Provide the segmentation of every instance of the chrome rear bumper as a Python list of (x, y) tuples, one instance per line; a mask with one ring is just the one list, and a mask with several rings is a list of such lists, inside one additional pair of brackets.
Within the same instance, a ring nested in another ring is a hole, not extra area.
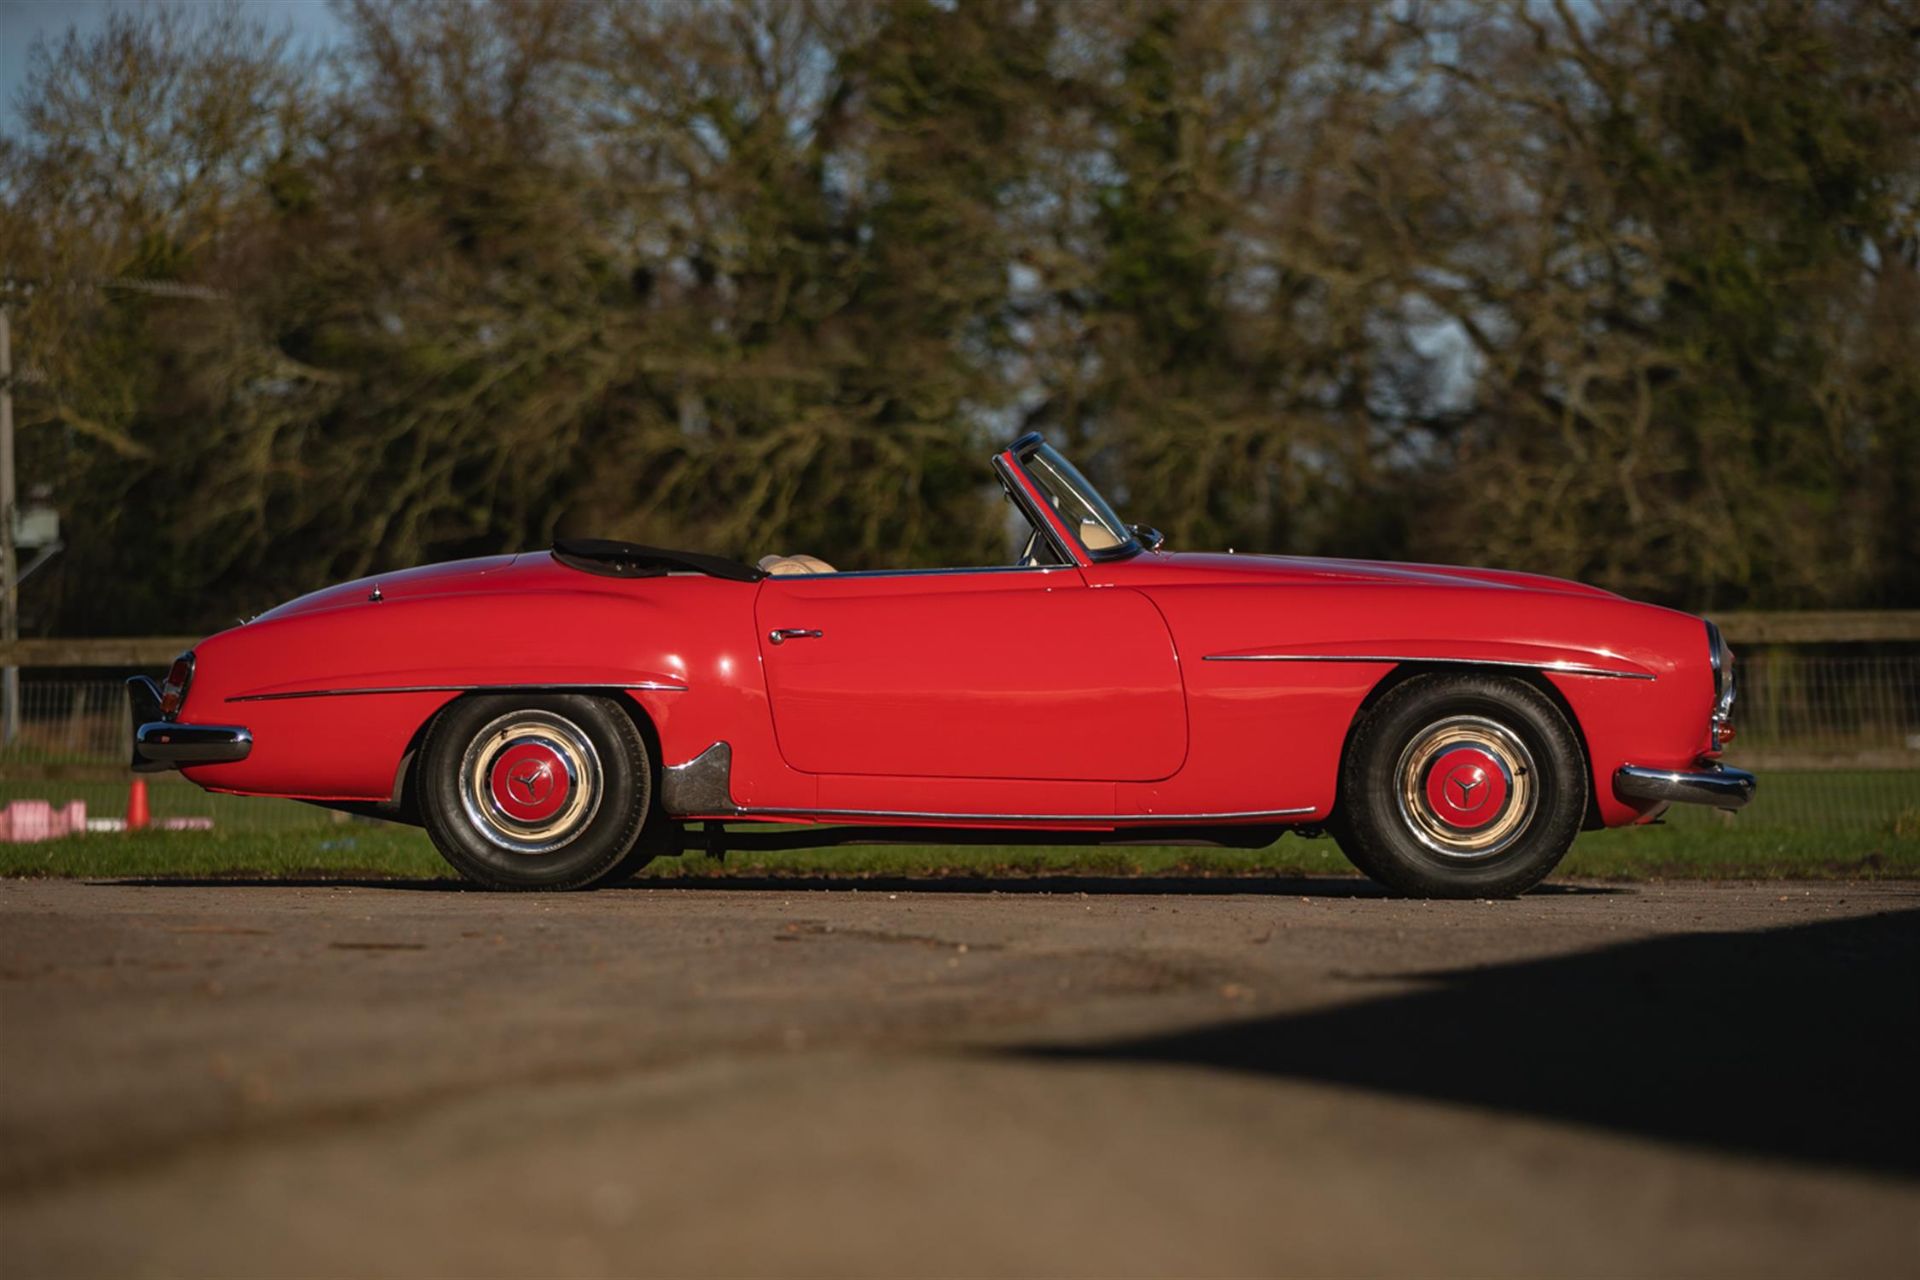
[(164, 769), (184, 765), (233, 762), (247, 759), (252, 747), (252, 735), (247, 728), (235, 726), (190, 725), (159, 720), (139, 726), (135, 733), (134, 749), (137, 769), (145, 764)]
[(246, 727), (179, 723), (161, 718), (158, 688), (150, 678), (142, 676), (128, 680), (133, 726), (132, 769), (141, 772), (162, 771), (188, 765), (235, 762), (248, 758), (253, 742), (251, 732)]
[(1753, 797), (1757, 784), (1756, 776), (1747, 771), (1720, 765), (1694, 770), (1658, 769), (1627, 765), (1618, 769), (1614, 776), (1614, 790), (1623, 798), (1637, 801), (1703, 804), (1730, 811), (1744, 807)]

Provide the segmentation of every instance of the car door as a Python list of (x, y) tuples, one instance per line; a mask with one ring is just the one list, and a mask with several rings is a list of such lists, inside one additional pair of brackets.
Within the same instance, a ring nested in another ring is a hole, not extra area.
[(1077, 568), (1009, 568), (905, 573), (857, 573), (766, 578), (761, 585), (755, 613), (778, 747), (789, 766), (808, 773), (936, 778), (1149, 781), (1176, 773), (1187, 754), (1187, 723), (1180, 671), (1171, 637), (1156, 607), (1138, 591), (1088, 587)]

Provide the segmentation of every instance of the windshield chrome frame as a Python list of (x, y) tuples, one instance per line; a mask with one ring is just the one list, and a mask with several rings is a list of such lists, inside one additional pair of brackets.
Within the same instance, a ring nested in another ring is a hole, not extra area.
[(1081, 564), (1070, 548), (1063, 543), (1064, 533), (1039, 510), (1033, 495), (1037, 490), (1037, 484), (1021, 465), (1018, 477), (1003, 454), (996, 454), (992, 460), (993, 467), (1005, 493), (1061, 562), (1057, 565), (1013, 566), (1032, 568), (1078, 568)]
[(1055, 469), (1061, 479), (1078, 490), (1082, 499), (1090, 509), (1103, 512), (1111, 516), (1126, 535), (1126, 540), (1112, 547), (1095, 550), (1087, 548), (1063, 518), (1044, 522), (1050, 530), (1057, 525), (1090, 563), (1104, 563), (1130, 558), (1140, 553), (1142, 548), (1138, 537), (1105, 498), (1064, 455), (1050, 445), (1039, 432), (1030, 432), (1011, 443), (1006, 450), (1020, 468), (1027, 483), (1037, 492), (1045, 491), (1027, 463), (1029, 458), (1044, 451), (1065, 470)]

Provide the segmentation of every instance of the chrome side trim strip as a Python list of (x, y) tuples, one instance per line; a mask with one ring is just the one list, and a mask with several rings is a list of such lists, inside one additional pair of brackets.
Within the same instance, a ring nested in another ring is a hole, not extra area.
[(1466, 658), (1396, 655), (1332, 655), (1275, 653), (1271, 654), (1230, 654), (1204, 655), (1203, 661), (1233, 662), (1394, 663), (1426, 663), (1502, 667), (1537, 670), (1548, 673), (1653, 681), (1657, 678), (1651, 673), (1621, 672), (1577, 664), (1477, 658)]
[(434, 692), (463, 692), (489, 689), (539, 691), (619, 688), (633, 690), (664, 691), (686, 691), (689, 686), (659, 682), (601, 683), (538, 683), (521, 685), (503, 684), (456, 684), (372, 687), (298, 691), (232, 696), (226, 698), (227, 702), (253, 702), (325, 697)]
[(1213, 821), (1242, 820), (1296, 816), (1313, 813), (1312, 805), (1288, 809), (1190, 814), (989, 814), (837, 809), (739, 808), (733, 811), (742, 815), (813, 816), (847, 818), (876, 818), (923, 821), (1015, 823), (1078, 823), (1188, 825)]
[(1017, 814), (932, 812), (849, 809), (730, 806), (716, 809), (692, 809), (683, 812), (720, 813), (740, 816), (864, 818), (925, 822), (983, 822), (999, 824), (1046, 823), (1070, 823), (1188, 825), (1212, 821), (1251, 820), (1299, 816), (1315, 812), (1312, 806), (1285, 809), (1191, 814)]

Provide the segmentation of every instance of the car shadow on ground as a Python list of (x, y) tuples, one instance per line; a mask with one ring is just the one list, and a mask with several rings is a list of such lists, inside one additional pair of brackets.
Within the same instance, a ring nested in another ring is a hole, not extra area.
[[(1393, 894), (1358, 876), (1160, 875), (1134, 876), (1076, 875), (878, 875), (817, 873), (789, 875), (695, 875), (639, 878), (599, 887), (594, 894), (705, 892), (937, 893), (982, 895), (1219, 896), (1261, 896), (1346, 899), (1388, 899)], [(387, 879), (371, 877), (153, 877), (88, 880), (89, 884), (140, 887), (237, 889), (258, 888), (339, 888), (481, 894), (489, 891), (456, 879)], [(1630, 893), (1630, 887), (1552, 882), (1529, 891), (1528, 897), (1558, 897)]]
[(389, 878), (374, 876), (323, 876), (293, 877), (229, 876), (153, 876), (117, 878), (89, 877), (81, 881), (91, 887), (246, 889), (359, 889), (451, 893), (484, 893), (489, 891), (452, 878)]
[[(1210, 896), (1256, 895), (1354, 899), (1384, 899), (1394, 895), (1372, 882), (1357, 876), (1164, 875), (1123, 876), (1058, 874), (1008, 875), (869, 875), (820, 873), (800, 875), (763, 876), (741, 875), (642, 878), (608, 888), (624, 891), (743, 891), (902, 892), (968, 894), (1077, 894), (1115, 896), (1201, 895)], [(1543, 885), (1531, 892), (1549, 897), (1623, 892), (1616, 888), (1581, 884)]]
[(1014, 1050), (1025, 1057), (1060, 1061), (1164, 1063), (1304, 1079), (1532, 1115), (1725, 1150), (1920, 1178), (1920, 910), (1903, 910), (1848, 920), (1747, 932), (1698, 934), (1634, 942), (1577, 955), (1418, 975), (1432, 984), (1421, 990), (1316, 1012), (1224, 1023), (1176, 1033), (1073, 1046), (1043, 1045)]

